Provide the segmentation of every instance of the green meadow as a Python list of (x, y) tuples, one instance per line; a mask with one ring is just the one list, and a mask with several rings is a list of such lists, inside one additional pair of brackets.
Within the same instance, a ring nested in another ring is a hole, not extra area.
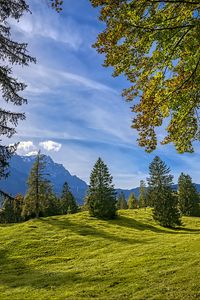
[(103, 221), (90, 217), (87, 212), (71, 215), (42, 218), (18, 224), (0, 225), (0, 299), (16, 300), (21, 299), (31, 299), (43, 300), (52, 299), (128, 299), (154, 299), (167, 300), (174, 299), (185, 300), (200, 299), (200, 218), (187, 217), (183, 218), (184, 227), (175, 230), (162, 228), (153, 221), (150, 210), (133, 210), (119, 211), (119, 216), (116, 220)]

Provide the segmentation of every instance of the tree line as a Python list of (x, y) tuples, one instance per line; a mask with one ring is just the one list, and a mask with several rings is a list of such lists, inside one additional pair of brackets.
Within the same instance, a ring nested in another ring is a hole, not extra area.
[(117, 197), (112, 180), (114, 179), (109, 172), (108, 168), (101, 158), (98, 159), (94, 166), (90, 176), (90, 182), (83, 206), (78, 208), (75, 198), (70, 190), (69, 186), (66, 181), (63, 185), (61, 196), (57, 197), (54, 192), (52, 184), (48, 179), (48, 174), (45, 173), (45, 156), (39, 152), (32, 167), (28, 180), (28, 189), (24, 198), (22, 195), (17, 195), (14, 199), (7, 197), (0, 212), (0, 222), (4, 223), (19, 222), (34, 218), (73, 213), (83, 210), (88, 210), (91, 216), (103, 219), (112, 219), (117, 217), (117, 210), (127, 209), (152, 208), (152, 214), (154, 219), (162, 226), (171, 228), (182, 225), (181, 218), (182, 215), (200, 217), (200, 196), (197, 191), (195, 186), (192, 182), (192, 178), (187, 174), (181, 173), (178, 182), (178, 191), (173, 190), (173, 177), (170, 173), (170, 169), (166, 165), (157, 155), (149, 166), (149, 176), (147, 179), (147, 186), (144, 180), (140, 180), (140, 192), (138, 198), (131, 192), (127, 201), (123, 192)]
[(157, 155), (149, 166), (149, 178), (147, 178), (147, 187), (143, 179), (140, 183), (140, 192), (138, 200), (133, 193), (131, 193), (127, 202), (123, 193), (120, 194), (116, 200), (115, 191), (112, 182), (112, 177), (109, 173), (107, 167), (101, 159), (99, 158), (95, 165), (91, 174), (89, 190), (86, 201), (86, 205), (91, 216), (109, 219), (116, 217), (116, 211), (119, 209), (133, 209), (150, 207), (153, 208), (153, 218), (161, 225), (165, 227), (174, 227), (182, 225), (181, 218), (182, 215), (191, 216), (200, 216), (200, 197), (189, 175), (181, 173), (178, 182), (178, 191), (175, 191), (172, 186), (173, 182), (173, 177), (170, 173), (170, 169), (166, 165)]
[(47, 216), (60, 215), (70, 213), (76, 213), (78, 210), (78, 206), (76, 202), (75, 198), (70, 190), (68, 183), (64, 182), (60, 197), (57, 197), (53, 190), (53, 187), (51, 183), (48, 179), (48, 174), (45, 173), (45, 169), (46, 165), (45, 160), (45, 156), (39, 152), (36, 158), (30, 173), (27, 184), (28, 184), (28, 188), (25, 197), (19, 194), (14, 198), (9, 197), (5, 197), (2, 209), (0, 211), (0, 223), (8, 223), (25, 221), (31, 218), (45, 217)]

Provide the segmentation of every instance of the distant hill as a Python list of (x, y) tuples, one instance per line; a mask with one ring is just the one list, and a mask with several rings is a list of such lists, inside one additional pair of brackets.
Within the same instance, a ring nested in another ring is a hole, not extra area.
[[(20, 156), (16, 154), (11, 158), (10, 165), (10, 176), (5, 180), (0, 180), (0, 189), (1, 189), (11, 195), (14, 196), (19, 193), (25, 195), (27, 188), (27, 182), (28, 176), (35, 160), (35, 156)], [(82, 180), (75, 175), (71, 175), (69, 171), (61, 164), (55, 163), (50, 156), (45, 156), (46, 166), (45, 172), (49, 174), (49, 178), (52, 183), (54, 187), (54, 190), (57, 195), (60, 195), (62, 188), (63, 182), (67, 181), (70, 187), (72, 192), (76, 198), (79, 204), (82, 204), (88, 188), (87, 184)], [(131, 189), (116, 189), (117, 195), (119, 195), (122, 191), (125, 195), (125, 197), (127, 200), (131, 192), (133, 192), (137, 198), (139, 195), (139, 187)], [(200, 184), (196, 184), (198, 192), (200, 192)], [(177, 190), (177, 185), (173, 185), (174, 189)], [(0, 207), (1, 205), (1, 198), (0, 200)]]
[[(128, 199), (128, 198), (130, 194), (131, 193), (133, 192), (137, 198), (138, 196), (139, 198), (140, 188), (138, 187), (131, 189), (116, 189), (117, 195), (119, 195), (122, 191), (124, 194), (126, 199)], [(193, 185), (195, 185), (198, 192), (200, 193), (200, 184), (193, 183), (195, 184)], [(177, 191), (178, 186), (179, 185), (175, 184), (172, 186), (173, 190)]]
[(128, 199), (128, 198), (131, 192), (132, 194), (133, 192), (136, 197), (139, 197), (139, 192), (140, 188), (138, 187), (131, 189), (116, 189), (117, 196), (118, 195), (122, 192), (123, 192), (126, 199)]

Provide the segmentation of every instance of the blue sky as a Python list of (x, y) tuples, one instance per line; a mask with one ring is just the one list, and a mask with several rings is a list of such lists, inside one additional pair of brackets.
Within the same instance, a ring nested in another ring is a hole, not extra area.
[[(55, 162), (62, 163), (71, 173), (75, 174), (87, 182), (92, 168), (98, 157), (102, 157), (108, 166), (113, 177), (115, 186), (122, 188), (132, 188), (138, 186), (141, 179), (145, 179), (148, 175), (148, 167), (154, 156), (159, 155), (171, 168), (175, 182), (182, 171), (191, 175), (195, 182), (200, 183), (199, 152), (198, 144), (195, 154), (177, 154), (173, 146), (163, 146), (159, 145), (157, 150), (151, 154), (147, 154), (136, 142), (137, 134), (134, 130), (130, 128), (132, 116), (129, 104), (124, 101), (121, 96), (122, 89), (128, 86), (128, 82), (122, 77), (118, 78), (112, 78), (112, 69), (102, 67), (103, 58), (92, 46), (96, 39), (97, 34), (104, 28), (98, 19), (98, 10), (93, 8), (88, 0), (75, 1), (65, 0), (62, 14), (58, 14), (48, 8), (46, 0), (30, 0), (29, 3), (32, 14), (26, 14), (18, 23), (11, 20), (13, 38), (19, 41), (26, 41), (31, 55), (37, 57), (37, 64), (25, 68), (15, 67), (15, 75), (26, 82), (28, 86), (24, 94), (30, 103), (17, 110), (26, 112), (27, 119), (19, 124), (16, 135), (9, 142), (21, 142), (18, 149), (19, 154), (26, 155), (36, 151), (40, 148), (42, 152), (51, 156)], [(161, 137), (164, 132), (162, 128), (159, 132)]]

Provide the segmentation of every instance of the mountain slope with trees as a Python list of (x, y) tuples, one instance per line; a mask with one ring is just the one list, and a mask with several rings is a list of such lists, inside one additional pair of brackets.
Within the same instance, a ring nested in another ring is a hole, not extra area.
[[(14, 196), (20, 193), (24, 195), (27, 190), (27, 184), (28, 176), (35, 160), (35, 156), (20, 156), (15, 154), (11, 159), (10, 164), (10, 176), (6, 179), (0, 179), (0, 188), (6, 192)], [(49, 175), (49, 178), (53, 184), (56, 193), (60, 194), (62, 190), (63, 182), (66, 181), (69, 185), (71, 190), (77, 201), (81, 204), (83, 204), (83, 200), (86, 194), (88, 186), (85, 182), (76, 176), (71, 175), (69, 171), (65, 169), (63, 165), (55, 163), (50, 156), (45, 156), (46, 160), (47, 170), (46, 170)], [(137, 187), (132, 189), (115, 189), (118, 197), (122, 191), (127, 201), (132, 191), (138, 199), (140, 193), (140, 189), (141, 188)], [(200, 184), (194, 184), (198, 192), (200, 193)], [(171, 186), (174, 190), (178, 190), (178, 186), (179, 185), (175, 184)], [(1, 205), (1, 197), (0, 199), (0, 207)]]
[[(24, 195), (27, 190), (27, 184), (28, 176), (33, 165), (35, 160), (35, 156), (23, 156), (15, 155), (11, 158), (10, 165), (10, 176), (6, 179), (0, 181), (0, 188), (14, 196), (19, 193)], [(45, 156), (45, 160), (46, 164), (45, 173), (49, 174), (48, 179), (52, 182), (55, 192), (60, 195), (62, 190), (62, 187), (65, 180), (68, 183), (73, 194), (79, 203), (81, 203), (86, 193), (87, 188), (87, 184), (82, 180), (76, 176), (71, 175), (68, 170), (65, 169), (63, 165), (55, 163), (49, 156)]]

